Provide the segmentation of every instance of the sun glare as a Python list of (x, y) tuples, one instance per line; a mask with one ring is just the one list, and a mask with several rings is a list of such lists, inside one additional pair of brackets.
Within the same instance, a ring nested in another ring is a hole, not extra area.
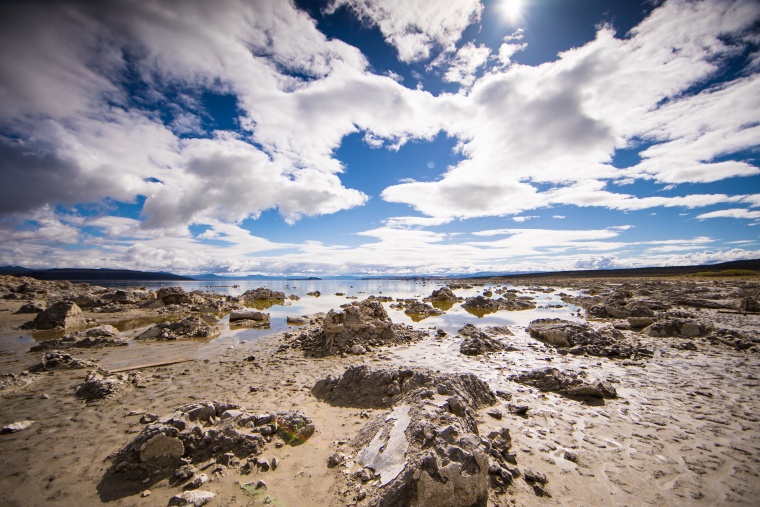
[(523, 18), (526, 0), (501, 0), (499, 8), (502, 17), (511, 25), (515, 25), (521, 22)]

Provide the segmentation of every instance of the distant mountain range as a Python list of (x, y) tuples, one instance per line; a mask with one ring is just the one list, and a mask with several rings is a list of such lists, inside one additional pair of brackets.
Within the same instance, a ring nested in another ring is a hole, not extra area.
[(111, 269), (60, 269), (36, 270), (15, 266), (1, 266), (0, 274), (29, 277), (41, 280), (95, 281), (191, 281), (194, 279), (169, 273)]
[(509, 278), (536, 278), (548, 276), (559, 277), (616, 277), (639, 276), (669, 276), (693, 274), (700, 272), (715, 272), (727, 270), (750, 270), (760, 272), (760, 259), (735, 261), (709, 265), (620, 269), (563, 271), (553, 272), (513, 273), (505, 272), (481, 272), (469, 274), (446, 276), (429, 276), (425, 275), (376, 277), (342, 276), (310, 277), (253, 275), (241, 276), (224, 276), (213, 274), (204, 274), (187, 277), (164, 272), (151, 272), (111, 269), (59, 269), (37, 270), (16, 266), (0, 266), (0, 274), (29, 277), (44, 280), (97, 281), (296, 281), (394, 279), (402, 280), (415, 279), (488, 278), (492, 277)]

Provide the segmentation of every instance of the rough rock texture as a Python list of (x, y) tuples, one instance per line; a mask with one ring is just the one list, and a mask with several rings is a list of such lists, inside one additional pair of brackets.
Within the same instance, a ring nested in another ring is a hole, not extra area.
[(431, 295), (427, 298), (425, 298), (426, 301), (439, 302), (445, 302), (454, 303), (459, 300), (457, 296), (453, 293), (452, 289), (447, 286), (442, 287), (442, 288), (432, 291)]
[(230, 466), (244, 458), (260, 455), (267, 443), (264, 435), (277, 435), (289, 444), (296, 445), (305, 442), (314, 432), (314, 426), (309, 418), (298, 411), (257, 414), (241, 408), (236, 404), (214, 401), (203, 401), (182, 406), (173, 413), (147, 426), (129, 443), (114, 455), (112, 466), (106, 474), (104, 481), (115, 474), (130, 480), (144, 480), (155, 483), (165, 478), (173, 476), (181, 481), (191, 481), (197, 470), (193, 468), (182, 469), (182, 462), (200, 464), (212, 459), (223, 460)]
[(165, 287), (158, 290), (156, 294), (158, 300), (159, 300), (165, 305), (177, 305), (188, 304), (192, 302), (191, 296), (179, 287)]
[(63, 369), (74, 369), (97, 368), (98, 364), (92, 361), (75, 358), (69, 354), (62, 352), (53, 350), (45, 353), (42, 357), (41, 362), (30, 367), (28, 371), (36, 372), (49, 371)]
[[(367, 504), (374, 506), (429, 505), (448, 507), (486, 506), (492, 476), (501, 470), (495, 457), (507, 452), (511, 441), (503, 440), (491, 454), (491, 440), (479, 438), (474, 409), (492, 405), (496, 398), (486, 384), (470, 374), (437, 374), (424, 370), (398, 370), (384, 369), (372, 370), (365, 366), (350, 367), (340, 378), (329, 377), (317, 383), (312, 391), (315, 396), (340, 406), (367, 407), (368, 398), (374, 407), (393, 407), (390, 411), (380, 415), (363, 427), (351, 444), (356, 453), (356, 461), (379, 478), (379, 487), (367, 493)], [(389, 387), (400, 393), (390, 396), (386, 395)], [(377, 391), (386, 391), (385, 395), (378, 395)], [(362, 392), (357, 395), (352, 390)]]
[(196, 316), (188, 316), (181, 320), (159, 324), (147, 330), (134, 338), (139, 340), (144, 339), (175, 340), (181, 338), (200, 338), (215, 337), (219, 335), (221, 331), (218, 327), (208, 325), (200, 318)]
[(392, 322), (381, 303), (371, 298), (359, 302), (355, 302), (348, 306), (342, 311), (330, 310), (323, 320), (323, 331), (325, 338), (325, 346), (328, 351), (350, 349), (351, 345), (372, 340), (389, 341), (393, 339)]
[(38, 330), (57, 329), (61, 329), (66, 330), (85, 326), (86, 322), (83, 314), (79, 306), (71, 302), (62, 301), (53, 304), (37, 315), (33, 321), (28, 322), (21, 327), (24, 329), (34, 329)]
[(554, 346), (563, 348), (570, 347), (570, 352), (574, 354), (587, 354), (597, 356), (627, 358), (635, 355), (640, 356), (652, 356), (652, 351), (626, 338), (619, 330), (609, 327), (597, 331), (587, 324), (582, 324), (560, 319), (538, 319), (531, 322), (527, 329), (530, 335)]
[(260, 288), (249, 290), (243, 293), (240, 297), (244, 300), (261, 301), (284, 301), (286, 297), (284, 292), (274, 291), (264, 287), (260, 287)]
[(113, 346), (126, 346), (128, 343), (128, 338), (119, 336), (119, 331), (114, 327), (110, 325), (103, 325), (92, 328), (67, 334), (59, 339), (47, 340), (39, 343), (31, 348), (30, 351), (37, 351), (59, 349), (72, 347), (85, 348)]
[(168, 506), (171, 507), (186, 507), (184, 506), (198, 507), (205, 505), (215, 498), (215, 494), (211, 492), (199, 490), (195, 490), (193, 491), (186, 491), (180, 494), (173, 496), (169, 501)]
[(366, 365), (351, 366), (339, 377), (330, 375), (316, 383), (312, 389), (312, 394), (317, 398), (337, 406), (364, 408), (385, 408), (391, 406), (412, 390), (424, 387), (435, 389), (441, 394), (455, 395), (465, 400), (468, 405), (477, 409), (489, 406), (496, 402), (496, 398), (488, 386), (473, 374), (436, 374), (428, 370), (416, 369), (371, 368)]
[(585, 371), (581, 374), (562, 371), (556, 368), (548, 367), (510, 376), (510, 380), (537, 388), (542, 391), (555, 392), (564, 396), (584, 398), (617, 398), (616, 389), (606, 382), (599, 382), (595, 385), (584, 382)]
[(460, 346), (460, 352), (465, 355), (475, 356), (484, 354), (490, 352), (495, 352), (503, 350), (507, 348), (505, 344), (491, 337), (487, 334), (483, 332), (474, 333), (466, 337), (465, 338)]
[(88, 401), (94, 401), (113, 398), (118, 396), (135, 384), (139, 383), (139, 376), (135, 372), (128, 375), (122, 374), (102, 374), (96, 371), (92, 371), (87, 374), (84, 382), (78, 385), (76, 389), (77, 396)]
[(417, 301), (408, 306), (405, 311), (406, 314), (411, 316), (413, 320), (418, 321), (428, 317), (433, 316), (441, 315), (445, 312), (428, 304), (421, 302)]
[(489, 326), (482, 328), (482, 329), (472, 324), (467, 324), (457, 331), (459, 335), (466, 336), (476, 335), (482, 332), (491, 337), (502, 336), (512, 336), (514, 335), (508, 327), (504, 326)]
[(26, 303), (19, 308), (14, 314), (36, 314), (40, 313), (44, 311), (43, 307), (35, 303)]
[(467, 298), (461, 306), (469, 312), (477, 315), (491, 313), (501, 310), (516, 311), (532, 309), (536, 308), (535, 303), (528, 297), (511, 297), (494, 299), (480, 295)]
[(672, 336), (679, 337), (695, 337), (707, 335), (711, 330), (711, 326), (697, 321), (681, 319), (669, 319), (659, 321), (648, 327), (646, 331), (649, 336), (658, 337), (668, 337)]

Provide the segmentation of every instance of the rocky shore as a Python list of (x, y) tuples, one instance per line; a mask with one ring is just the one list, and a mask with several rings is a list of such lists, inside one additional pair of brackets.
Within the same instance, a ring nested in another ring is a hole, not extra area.
[[(700, 505), (755, 505), (760, 491), (760, 283), (754, 277), (717, 279), (675, 278), (481, 280), (453, 281), (416, 299), (366, 295), (323, 313), (287, 316), (287, 328), (235, 346), (208, 347), (209, 342), (233, 329), (270, 329), (268, 308), (299, 297), (261, 287), (236, 297), (172, 287), (157, 290), (104, 288), (86, 284), (0, 276), (0, 436), (2, 505), (311, 505), (315, 506)], [(537, 309), (536, 293), (553, 293), (568, 311), (564, 318), (536, 317), (528, 325), (488, 326), (478, 324), (479, 317), (499, 312), (528, 312)], [(455, 331), (435, 327), (435, 319), (457, 305), (472, 315), (471, 322)], [(407, 314), (418, 326), (394, 322), (386, 309), (391, 307)], [(467, 285), (481, 289), (477, 296), (456, 295)]]

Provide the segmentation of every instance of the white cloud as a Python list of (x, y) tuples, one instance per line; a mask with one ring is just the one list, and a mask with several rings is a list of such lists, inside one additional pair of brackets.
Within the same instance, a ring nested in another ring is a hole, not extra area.
[[(760, 174), (760, 169), (746, 162), (714, 159), (757, 146), (760, 135), (760, 75), (752, 74), (691, 95), (688, 90), (710, 79), (720, 68), (721, 61), (743, 49), (742, 37), (760, 15), (760, 6), (752, 1), (673, 2), (660, 6), (625, 39), (617, 38), (609, 26), (600, 27), (595, 41), (561, 54), (557, 60), (537, 66), (512, 65), (501, 71), (491, 71), (475, 82), (467, 96), (442, 95), (438, 100), (446, 132), (461, 139), (458, 148), (466, 158), (435, 181), (399, 184), (386, 188), (381, 197), (391, 202), (404, 203), (429, 216), (466, 218), (518, 214), (559, 203), (627, 210), (661, 206), (701, 206), (738, 200), (733, 196), (700, 195), (672, 198), (635, 196), (604, 191), (607, 182), (631, 183), (637, 179), (651, 179), (667, 183), (707, 182)], [(643, 161), (632, 168), (617, 169), (610, 163), (617, 149), (634, 147), (642, 138), (659, 142), (642, 153)], [(733, 36), (734, 44), (723, 42)]]
[(555, 219), (564, 219), (567, 217), (563, 215), (553, 215), (552, 218)]
[(468, 26), (480, 20), (483, 7), (479, 0), (461, 0), (454, 2), (441, 2), (437, 0), (333, 0), (326, 12), (331, 13), (343, 6), (350, 8), (360, 19), (364, 19), (377, 26), (387, 42), (397, 49), (400, 61), (413, 62), (428, 59), (435, 48), (440, 48), (445, 52), (453, 51), (454, 46)]
[(445, 68), (443, 78), (445, 82), (459, 83), (468, 89), (474, 82), (477, 71), (485, 65), (490, 54), (490, 49), (484, 45), (477, 46), (470, 42), (463, 45), (452, 57), (445, 53), (435, 60), (430, 67), (441, 67)]
[(727, 218), (750, 219), (760, 219), (760, 211), (753, 211), (743, 208), (734, 208), (715, 211), (701, 214), (696, 217), (697, 219), (702, 220), (713, 218)]
[(516, 216), (512, 217), (512, 220), (516, 222), (521, 223), (525, 222), (534, 218), (539, 218), (539, 216), (531, 215), (527, 215), (529, 216)]

